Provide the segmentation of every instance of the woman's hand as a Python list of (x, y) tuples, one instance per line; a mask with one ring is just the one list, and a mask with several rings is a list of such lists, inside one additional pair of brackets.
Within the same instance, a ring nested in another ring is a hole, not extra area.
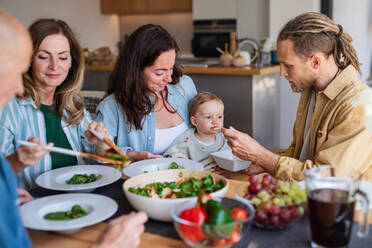
[(109, 222), (106, 228), (101, 235), (93, 247), (107, 248), (126, 247), (131, 248), (138, 247), (140, 242), (140, 236), (145, 230), (144, 224), (148, 218), (145, 212), (139, 212), (137, 213), (133, 212), (114, 219)]
[(29, 192), (23, 189), (19, 188), (17, 188), (18, 198), (17, 203), (18, 201), (19, 205), (23, 205), (23, 204), (33, 200), (34, 199)]
[[(31, 142), (38, 144), (37, 146), (25, 146), (21, 145), (15, 152), (6, 157), (6, 158), (10, 163), (12, 167), (13, 170), (16, 174), (20, 172), (28, 166), (37, 164), (49, 151), (45, 150), (44, 145), (40, 139), (35, 137), (32, 137), (27, 140)], [(53, 142), (46, 145), (53, 146)]]
[[(96, 153), (100, 155), (104, 154), (104, 152), (110, 148), (106, 143), (105, 145), (104, 141), (99, 139), (88, 130), (86, 130), (85, 133), (85, 135), (90, 142), (96, 145)], [(102, 135), (104, 138), (108, 138), (109, 136), (107, 129), (102, 122), (97, 122), (93, 121), (88, 125), (88, 129), (90, 129), (94, 130), (98, 133)]]
[(138, 161), (146, 159), (160, 158), (164, 157), (161, 155), (156, 155), (151, 153), (147, 151), (139, 151), (141, 152), (132, 151), (128, 150), (127, 152), (127, 156), (134, 159), (136, 161)]
[[(230, 129), (223, 128), (222, 132), (227, 140), (228, 144), (231, 148), (233, 154), (244, 160), (252, 161), (252, 163), (260, 167), (266, 171), (272, 174), (274, 173), (276, 165), (279, 159), (278, 155), (268, 150), (257, 142), (257, 141), (247, 134), (241, 132), (237, 130), (232, 127), (228, 128)], [(255, 170), (260, 171), (255, 165), (251, 170)]]

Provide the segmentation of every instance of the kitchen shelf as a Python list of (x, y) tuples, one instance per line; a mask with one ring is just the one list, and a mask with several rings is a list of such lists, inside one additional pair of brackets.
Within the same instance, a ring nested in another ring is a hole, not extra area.
[[(281, 71), (279, 65), (269, 65), (271, 66), (259, 67), (254, 67), (254, 66), (238, 68), (234, 67), (228, 67), (214, 66), (205, 68), (203, 67), (185, 67), (182, 69), (185, 74), (211, 74), (234, 75), (263, 75)], [(86, 70), (95, 71), (109, 71), (113, 70), (113, 65), (86, 65)]]

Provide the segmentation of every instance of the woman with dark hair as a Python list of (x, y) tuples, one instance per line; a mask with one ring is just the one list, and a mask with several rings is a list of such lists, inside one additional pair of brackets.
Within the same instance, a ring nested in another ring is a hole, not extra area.
[(190, 127), (187, 107), (189, 102), (196, 94), (196, 89), (192, 80), (187, 76), (183, 76), (179, 65), (176, 60), (176, 56), (179, 49), (175, 41), (166, 30), (157, 25), (148, 24), (141, 27), (131, 34), (127, 41), (121, 49), (116, 65), (109, 79), (109, 84), (105, 99), (100, 104), (97, 109), (97, 120), (103, 122), (107, 127), (116, 144), (131, 157), (137, 160), (160, 157), (176, 137), (185, 131)]
[[(82, 50), (72, 31), (64, 21), (52, 19), (39, 19), (28, 28), (33, 44), (33, 51), (31, 59), (31, 65), (23, 77), (25, 92), (11, 100), (1, 113), (0, 134), (0, 150), (12, 164), (13, 169), (18, 175), (18, 181), (21, 188), (30, 188), (34, 186), (34, 182), (37, 176), (48, 170), (65, 166), (74, 165), (83, 163), (81, 158), (54, 153), (48, 154), (42, 159), (46, 152), (42, 147), (43, 143), (52, 143), (56, 146), (81, 151), (104, 153), (102, 152), (109, 147), (98, 141), (90, 132), (84, 130), (90, 127), (105, 136), (109, 135), (102, 123), (92, 122), (89, 113), (85, 110), (83, 102), (78, 94), (82, 86), (84, 66), (84, 60)], [(39, 144), (38, 148), (21, 146), (17, 145), (17, 140), (26, 140), (26, 139)]]

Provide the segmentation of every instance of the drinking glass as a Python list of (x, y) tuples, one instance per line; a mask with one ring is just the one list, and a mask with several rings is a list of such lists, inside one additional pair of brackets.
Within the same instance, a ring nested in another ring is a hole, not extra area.
[(360, 202), (361, 207), (364, 217), (357, 235), (362, 238), (368, 235), (369, 219), (369, 200), (366, 194), (359, 189), (359, 175), (354, 178), (334, 177), (334, 167), (327, 165), (322, 166), (305, 171), (306, 187), (308, 198), (308, 210), (311, 232), (311, 247), (347, 247), (349, 243), (353, 224), (354, 214), (354, 210), (356, 202)]

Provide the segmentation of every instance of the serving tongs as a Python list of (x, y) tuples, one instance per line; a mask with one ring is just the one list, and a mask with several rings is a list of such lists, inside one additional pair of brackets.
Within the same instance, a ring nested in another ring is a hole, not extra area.
[[(130, 161), (124, 162), (125, 161), (111, 159), (101, 156), (91, 154), (82, 152), (75, 151), (59, 147), (44, 145), (44, 148), (49, 151), (63, 154), (71, 156), (78, 156), (86, 158), (89, 158), (98, 161), (102, 161), (108, 163), (125, 167), (129, 165)], [(17, 140), (17, 144), (18, 143), (25, 146), (37, 146), (37, 144), (32, 142), (20, 140)]]
[(129, 160), (129, 157), (116, 146), (111, 140), (107, 138), (102, 136), (101, 134), (96, 131), (92, 129), (88, 129), (91, 133), (99, 139), (103, 141), (105, 143), (117, 153), (121, 156), (127, 160)]

